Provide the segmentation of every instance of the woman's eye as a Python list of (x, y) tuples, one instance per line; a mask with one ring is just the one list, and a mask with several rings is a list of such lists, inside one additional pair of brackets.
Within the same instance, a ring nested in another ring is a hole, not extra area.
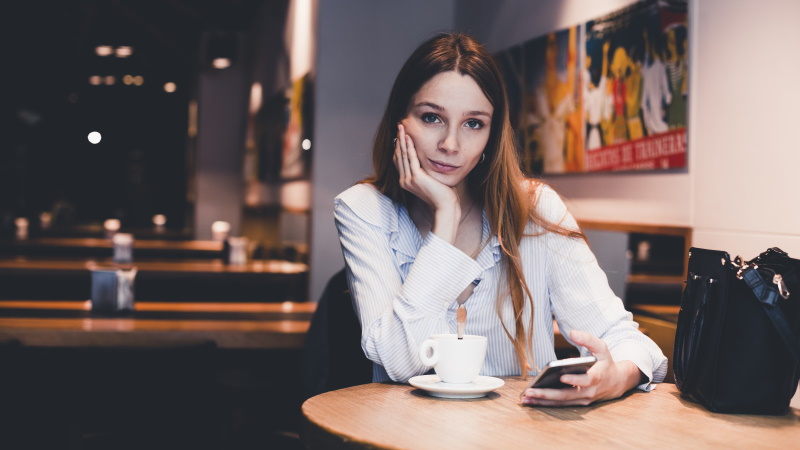
[(432, 114), (425, 114), (422, 116), (422, 120), (427, 123), (437, 123), (439, 120), (437, 116)]
[(483, 123), (481, 121), (477, 120), (470, 120), (466, 122), (466, 126), (469, 128), (475, 129), (479, 129), (483, 127)]

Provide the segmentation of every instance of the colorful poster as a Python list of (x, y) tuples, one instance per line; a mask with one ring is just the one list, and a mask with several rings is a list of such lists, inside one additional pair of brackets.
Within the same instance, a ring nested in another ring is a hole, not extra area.
[(687, 83), (687, 17), (685, 0), (666, 1), (647, 0), (575, 27), (553, 32), (500, 53), (497, 57), (503, 71), (510, 98), (511, 116), (521, 146), (523, 167), (530, 175), (610, 171), (659, 170), (686, 167)]
[(578, 64), (578, 27), (572, 27), (532, 40), (501, 53), (497, 57), (507, 85), (512, 124), (517, 131), (517, 137), (522, 149), (522, 162), (524, 170), (532, 174), (574, 172), (583, 170), (583, 139), (581, 106), (580, 75)]

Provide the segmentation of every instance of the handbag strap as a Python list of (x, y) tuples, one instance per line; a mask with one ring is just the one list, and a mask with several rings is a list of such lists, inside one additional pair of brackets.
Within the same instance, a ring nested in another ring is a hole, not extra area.
[(699, 379), (699, 372), (696, 367), (699, 357), (704, 325), (706, 318), (706, 309), (712, 287), (715, 281), (709, 278), (690, 273), (682, 297), (674, 348), (675, 359), (673, 363), (675, 382), (681, 391), (688, 392), (693, 390)]
[(797, 363), (800, 364), (800, 342), (793, 332), (787, 319), (778, 305), (778, 300), (780, 296), (777, 288), (766, 283), (760, 273), (755, 268), (751, 267), (746, 270), (741, 271), (741, 277), (751, 289), (773, 324), (792, 355)]

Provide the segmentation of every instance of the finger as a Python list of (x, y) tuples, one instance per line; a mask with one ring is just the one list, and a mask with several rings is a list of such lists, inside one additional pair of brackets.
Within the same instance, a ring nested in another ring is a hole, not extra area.
[(583, 331), (571, 330), (570, 333), (571, 340), (576, 344), (587, 348), (599, 361), (612, 359), (607, 344), (601, 339)]
[(394, 138), (393, 145), (394, 143), (394, 157), (398, 159), (399, 160), (400, 159), (400, 155), (401, 149), (400, 151), (400, 146), (399, 131), (398, 133), (398, 137)]
[(547, 406), (574, 405), (584, 405), (591, 402), (588, 391), (578, 388), (565, 388), (563, 389), (529, 389), (525, 391), (521, 401), (524, 404)]
[(408, 154), (409, 166), (413, 174), (416, 174), (421, 168), (411, 136), (406, 135), (406, 145), (408, 150)]
[(398, 136), (398, 140), (401, 144), (401, 160), (406, 176), (406, 181), (410, 182), (413, 175), (409, 162), (408, 158), (407, 137), (404, 127), (401, 124), (399, 127), (400, 131)]
[(394, 138), (395, 151), (398, 156), (402, 156), (403, 151), (403, 140), (404, 142), (403, 133), (403, 127), (398, 123), (397, 134), (395, 140)]
[(395, 148), (393, 156), (393, 161), (398, 172), (400, 182), (404, 181), (404, 175), (401, 156), (400, 153), (399, 143), (395, 142)]
[(540, 400), (546, 400), (565, 401), (570, 400), (578, 394), (578, 388), (549, 389), (535, 388), (529, 388), (523, 393), (525, 398)]
[(565, 384), (578, 387), (588, 387), (595, 383), (593, 377), (587, 374), (569, 374), (567, 375), (563, 375), (560, 377), (560, 381)]
[(397, 140), (399, 147), (401, 151), (401, 156), (405, 156), (407, 152), (406, 141), (406, 135), (404, 127), (402, 124), (398, 124), (398, 133)]
[(403, 168), (399, 153), (399, 150), (396, 150), (393, 156), (393, 162), (398, 172), (399, 181), (400, 181), (402, 186), (402, 184), (404, 180), (404, 177)]
[(585, 398), (577, 398), (572, 400), (562, 401), (551, 400), (541, 399), (530, 399), (532, 400), (523, 399), (522, 404), (525, 405), (536, 406), (553, 407), (576, 406), (586, 406), (592, 403), (591, 399)]
[(397, 137), (395, 140), (395, 152), (394, 161), (396, 166), (398, 170), (400, 182), (403, 184), (405, 184), (408, 173), (403, 163), (404, 158), (403, 143), (403, 130), (402, 126), (398, 123)]
[(407, 154), (407, 152), (403, 152), (405, 153), (401, 156), (401, 158), (403, 169), (406, 175), (406, 180), (409, 184), (412, 180), (413, 174), (413, 171), (411, 170)]

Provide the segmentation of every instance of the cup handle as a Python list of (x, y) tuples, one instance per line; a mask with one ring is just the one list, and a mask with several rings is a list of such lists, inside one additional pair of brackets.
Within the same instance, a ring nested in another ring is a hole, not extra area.
[[(420, 359), (424, 365), (429, 366), (434, 366), (438, 362), (439, 356), (438, 350), (439, 342), (435, 340), (429, 339), (424, 341), (420, 349), (419, 353)], [(431, 350), (431, 356), (428, 356), (428, 351)]]

